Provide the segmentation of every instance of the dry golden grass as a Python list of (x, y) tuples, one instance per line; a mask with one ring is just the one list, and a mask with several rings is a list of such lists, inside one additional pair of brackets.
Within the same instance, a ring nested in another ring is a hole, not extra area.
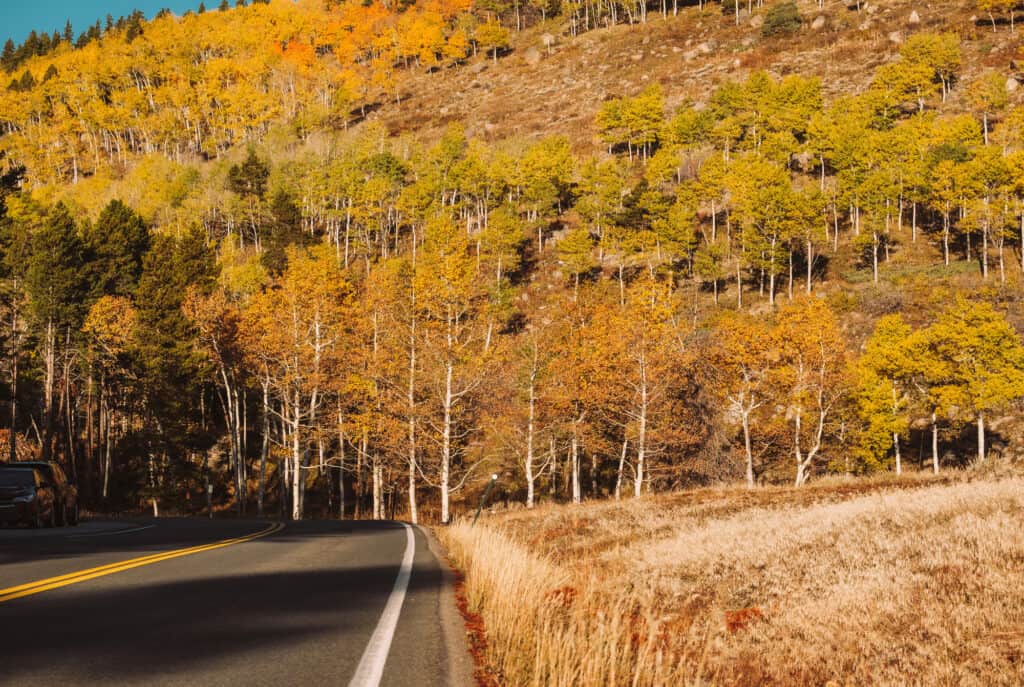
[(481, 614), (487, 626), (488, 660), (501, 681), (509, 685), (689, 685), (706, 684), (865, 685), (1018, 685), (1024, 683), (1024, 478), (966, 482), (909, 481), (825, 484), (811, 489), (705, 490), (626, 503), (547, 508), (495, 517), (476, 525), (459, 524), (440, 532), (455, 562), (466, 571), (466, 592), (470, 609)]

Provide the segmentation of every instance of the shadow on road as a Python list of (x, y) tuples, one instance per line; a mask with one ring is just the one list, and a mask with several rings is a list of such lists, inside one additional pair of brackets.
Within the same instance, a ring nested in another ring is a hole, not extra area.
[[(394, 584), (400, 552), (392, 556), (398, 537), (388, 537), (389, 556), (380, 555), (379, 534), (399, 527), (394, 523), (293, 522), (281, 533), (253, 543), (220, 549), (221, 557), (204, 554), (178, 559), (191, 578), (167, 582), (170, 561), (0, 604), (0, 643), (3, 647), (3, 681), (15, 683), (30, 676), (74, 676), (75, 682), (173, 681), (208, 666), (222, 665), (227, 661), (252, 663), (254, 675), (268, 677), (276, 668), (273, 657), (337, 664), (341, 680), (357, 661)], [(352, 557), (331, 556), (300, 570), (263, 570), (269, 560), (288, 568), (292, 548), (323, 537), (344, 539)], [(438, 590), (442, 582), (440, 569), (418, 556), (410, 584), (410, 595)], [(39, 556), (65, 556), (57, 545), (50, 550), (40, 544)], [(185, 545), (194, 545), (195, 532), (177, 533)], [(91, 543), (118, 552), (124, 543)], [(146, 545), (164, 551), (169, 539)], [(146, 549), (132, 548), (131, 555), (144, 555)]]
[[(31, 529), (22, 527), (0, 529), (0, 566), (15, 563), (34, 562), (110, 554), (126, 554), (110, 560), (114, 561), (195, 546), (256, 533), (270, 525), (273, 521), (241, 520), (209, 520), (198, 518), (139, 518), (125, 521), (93, 521), (76, 528)], [(374, 533), (399, 527), (397, 523), (386, 521), (307, 521), (287, 522), (284, 531), (274, 536), (275, 541), (290, 541), (295, 537), (332, 536), (339, 534)], [(0, 573), (0, 589), (8, 583)]]

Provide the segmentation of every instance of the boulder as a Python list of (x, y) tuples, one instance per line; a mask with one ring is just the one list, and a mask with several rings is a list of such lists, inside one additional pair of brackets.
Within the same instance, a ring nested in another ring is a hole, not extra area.
[(898, 45), (904, 42), (904, 34), (900, 31), (893, 31), (888, 34), (888, 38), (890, 42)]
[(818, 15), (813, 21), (811, 25), (811, 29), (815, 31), (819, 31), (825, 28), (826, 22), (826, 17), (823, 15)]
[(755, 29), (760, 29), (764, 24), (765, 20), (762, 15), (755, 15), (750, 18), (749, 23), (750, 26)]
[(1020, 88), (1020, 83), (1015, 77), (1011, 77), (1007, 80), (1005, 88), (1008, 93), (1012, 93)]
[(918, 12), (915, 9), (910, 15), (908, 19), (908, 24), (914, 26), (912, 25), (917, 25), (921, 23), (921, 18)]
[(538, 64), (541, 60), (541, 54), (539, 50), (533, 46), (524, 50), (523, 57), (524, 61), (529, 65), (533, 66)]

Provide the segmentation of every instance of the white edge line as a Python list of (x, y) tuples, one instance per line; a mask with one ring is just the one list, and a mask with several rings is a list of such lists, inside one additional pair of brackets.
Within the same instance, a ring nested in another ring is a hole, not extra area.
[(413, 530), (408, 524), (402, 523), (407, 535), (405, 551), (395, 583), (380, 619), (361, 658), (355, 674), (348, 687), (378, 687), (382, 678), (384, 669), (409, 584), (415, 552), (415, 538)]
[(152, 523), (151, 525), (141, 526), (133, 528), (119, 530), (66, 535), (66, 538), (80, 538), (102, 536), (110, 536), (146, 530), (156, 527)]

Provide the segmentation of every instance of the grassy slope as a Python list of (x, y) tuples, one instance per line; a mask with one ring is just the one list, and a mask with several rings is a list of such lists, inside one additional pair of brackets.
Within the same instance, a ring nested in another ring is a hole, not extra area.
[[(565, 21), (559, 19), (514, 36), (513, 52), (495, 64), (481, 56), (463, 68), (417, 75), (404, 83), (402, 104), (384, 103), (378, 114), (392, 132), (434, 136), (452, 121), (464, 124), (468, 134), (494, 141), (557, 134), (569, 135), (581, 153), (591, 154), (597, 144), (594, 117), (602, 101), (610, 97), (634, 95), (653, 82), (663, 84), (670, 108), (688, 99), (704, 103), (716, 85), (724, 81), (742, 79), (754, 69), (766, 69), (777, 75), (792, 73), (821, 77), (826, 99), (865, 89), (876, 66), (895, 59), (899, 45), (892, 39), (919, 31), (953, 31), (964, 38), (963, 81), (970, 81), (983, 67), (1007, 68), (1020, 42), (1003, 29), (993, 34), (983, 18), (974, 17), (972, 0), (954, 0), (926, 7), (913, 0), (889, 0), (859, 14), (850, 2), (827, 0), (821, 11), (816, 0), (799, 0), (806, 26), (791, 38), (764, 39), (747, 18), (737, 27), (731, 14), (723, 14), (718, 3), (710, 3), (703, 13), (691, 6), (668, 18), (651, 12), (647, 25), (613, 27), (569, 38)], [(809, 24), (820, 14), (826, 18), (826, 26), (816, 31)], [(954, 96), (946, 108), (956, 112), (965, 106)], [(551, 50), (544, 48), (544, 34), (557, 37)], [(916, 8), (921, 22), (912, 26), (908, 20)]]
[(630, 502), (547, 508), (492, 518), (473, 528), (463, 523), (441, 533), (457, 564), (467, 571), (466, 592), (471, 610), (481, 613), (488, 629), (488, 659), (504, 685), (699, 684), (1021, 684), (1024, 672), (1024, 479), (947, 480), (836, 482), (805, 489), (703, 490)]

